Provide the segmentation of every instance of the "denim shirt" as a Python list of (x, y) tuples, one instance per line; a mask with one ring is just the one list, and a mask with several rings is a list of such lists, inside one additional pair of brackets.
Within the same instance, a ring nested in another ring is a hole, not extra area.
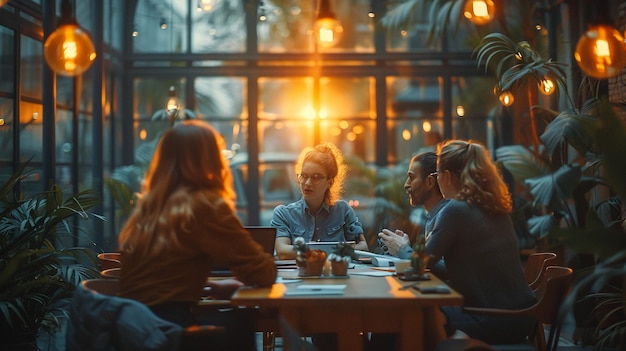
[(298, 237), (303, 237), (305, 242), (314, 241), (353, 241), (358, 242), (361, 234), (363, 234), (363, 228), (357, 217), (355, 212), (346, 201), (340, 200), (331, 206), (324, 203), (317, 213), (313, 214), (302, 197), (300, 200), (286, 205), (279, 205), (274, 210), (272, 219), (270, 225), (277, 228), (277, 237), (286, 237), (290, 238), (292, 242)]

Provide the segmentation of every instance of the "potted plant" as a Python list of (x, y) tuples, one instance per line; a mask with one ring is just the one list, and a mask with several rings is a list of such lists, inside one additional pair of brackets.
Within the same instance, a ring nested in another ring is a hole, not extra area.
[[(581, 108), (575, 108), (567, 90), (565, 65), (541, 59), (540, 55), (526, 43), (516, 43), (500, 33), (492, 33), (484, 38), (477, 50), (479, 64), (497, 66), (498, 86), (503, 90), (520, 87), (532, 80), (538, 81), (544, 77), (553, 78), (571, 105), (559, 112), (536, 106), (531, 108), (541, 113), (549, 122), (538, 138), (539, 144), (529, 147), (518, 145), (503, 146), (496, 150), (497, 160), (527, 192), (528, 201), (524, 203), (531, 215), (528, 221), (529, 232), (544, 244), (543, 249), (560, 250), (573, 249), (575, 253), (566, 264), (575, 268), (578, 279), (568, 300), (569, 310), (573, 309), (577, 328), (575, 339), (579, 338), (579, 331), (592, 335), (584, 341), (596, 344), (596, 348), (613, 347), (625, 341), (626, 327), (624, 270), (625, 252), (624, 229), (619, 226), (624, 219), (620, 211), (626, 190), (624, 184), (626, 169), (623, 156), (626, 150), (624, 126), (615, 115), (614, 110), (617, 106), (595, 96), (588, 99)], [(590, 79), (585, 79), (589, 85), (600, 84)], [(617, 213), (617, 218), (609, 218), (606, 213)], [(595, 86), (582, 91), (599, 91)]]
[(352, 244), (345, 242), (339, 242), (335, 247), (333, 253), (327, 256), (331, 266), (331, 273), (335, 276), (347, 276), (348, 267), (351, 260), (357, 258)]
[[(63, 233), (68, 233), (71, 226), (68, 220), (75, 218), (87, 219), (89, 215), (86, 211), (99, 203), (99, 199), (90, 191), (81, 192), (64, 200), (62, 190), (56, 185), (52, 185), (49, 190), (20, 199), (16, 190), (22, 177), (24, 165), (0, 187), (0, 350), (36, 350), (36, 339), (39, 331), (53, 332), (61, 325), (65, 311), (56, 307), (56, 303), (71, 296), (77, 284), (83, 279), (99, 277), (99, 273), (95, 268), (95, 254), (87, 248), (58, 248)], [(92, 262), (91, 266), (81, 262)]]

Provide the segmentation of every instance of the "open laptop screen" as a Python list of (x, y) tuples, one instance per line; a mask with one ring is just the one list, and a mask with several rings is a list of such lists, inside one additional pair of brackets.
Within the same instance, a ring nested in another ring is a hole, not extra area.
[(263, 247), (264, 252), (274, 255), (275, 248), (276, 232), (276, 228), (267, 226), (246, 226), (245, 228), (247, 229), (253, 239)]
[[(276, 228), (267, 226), (245, 226), (245, 227), (253, 239), (263, 247), (263, 251), (273, 256), (274, 256), (275, 246)], [(211, 276), (216, 277), (225, 277), (232, 276), (232, 273), (228, 267), (221, 267), (217, 266), (212, 268), (211, 272)]]

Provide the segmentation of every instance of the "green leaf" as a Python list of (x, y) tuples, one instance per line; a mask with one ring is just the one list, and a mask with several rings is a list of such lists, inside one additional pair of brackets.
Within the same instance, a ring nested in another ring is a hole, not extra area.
[(521, 145), (512, 145), (500, 147), (496, 150), (496, 160), (513, 175), (514, 179), (522, 185), (526, 179), (538, 177), (550, 173), (550, 167), (549, 163), (536, 153), (529, 149)]
[(542, 205), (558, 210), (563, 202), (573, 194), (575, 188), (581, 178), (582, 174), (581, 168), (576, 165), (564, 165), (556, 171), (556, 172), (538, 177), (528, 179), (524, 182), (528, 187), (534, 199)]
[(566, 142), (577, 150), (579, 153), (584, 154), (591, 150), (593, 144), (594, 138), (593, 134), (599, 125), (599, 121), (597, 117), (590, 115), (580, 114), (573, 110), (568, 110), (560, 113), (546, 128), (540, 138), (543, 143), (550, 154), (552, 154), (561, 147), (562, 143)]

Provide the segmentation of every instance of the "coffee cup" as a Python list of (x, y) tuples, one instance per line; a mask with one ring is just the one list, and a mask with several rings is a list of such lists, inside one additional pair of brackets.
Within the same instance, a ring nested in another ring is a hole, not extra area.
[(407, 268), (412, 268), (411, 265), (411, 261), (409, 260), (395, 260), (394, 263), (395, 271), (397, 275), (404, 275)]

